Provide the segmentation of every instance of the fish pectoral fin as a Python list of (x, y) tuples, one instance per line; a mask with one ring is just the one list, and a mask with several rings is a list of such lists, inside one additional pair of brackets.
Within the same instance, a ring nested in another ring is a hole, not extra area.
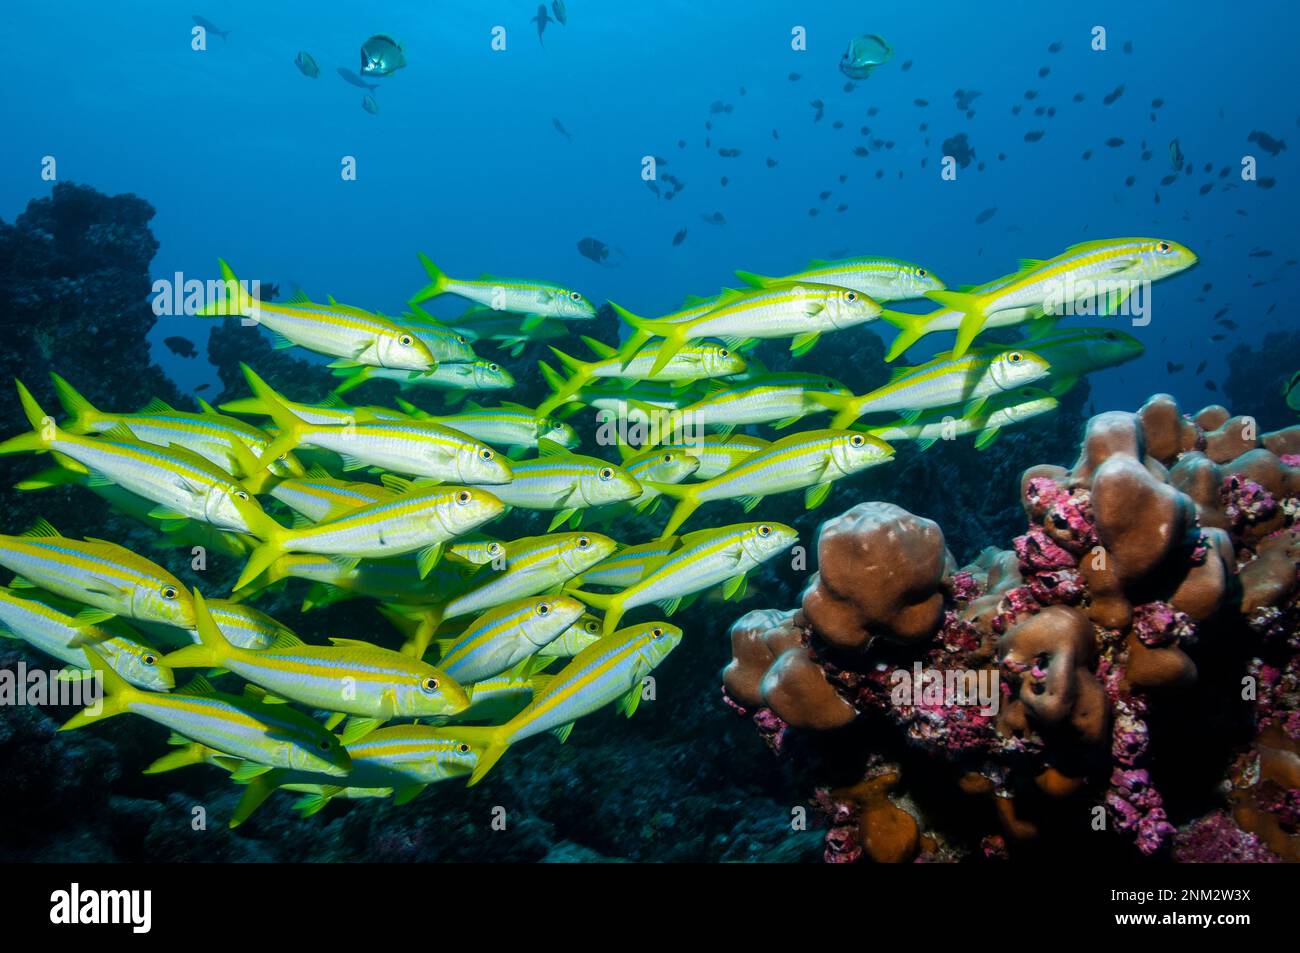
[(773, 429), (784, 429), (797, 423), (802, 419), (802, 415), (796, 415), (781, 419), (773, 424)]
[(353, 717), (348, 719), (343, 729), (338, 736), (341, 744), (345, 746), (355, 743), (379, 728), (384, 724), (384, 719)]
[(427, 577), (430, 571), (434, 568), (441, 558), (444, 550), (444, 544), (440, 542), (420, 550), (417, 556), (417, 564), (419, 571), (419, 576), (422, 580)]
[(526, 334), (540, 326), (546, 320), (546, 316), (541, 314), (530, 314), (520, 323), (520, 331)]
[(747, 573), (741, 573), (730, 578), (724, 583), (722, 591), (724, 599), (729, 600), (744, 598), (743, 597), (747, 588)]
[(73, 628), (82, 628), (102, 623), (115, 617), (115, 613), (105, 610), (92, 607), (85, 607), (73, 616), (71, 624)]
[(557, 738), (560, 744), (564, 744), (572, 732), (575, 722), (570, 722), (552, 730), (552, 734)]
[(334, 712), (328, 717), (324, 723), (325, 729), (332, 731), (347, 718), (346, 713), (340, 712)]
[(973, 444), (977, 450), (982, 450), (992, 443), (997, 437), (1000, 432), (1000, 427), (990, 427), (981, 431), (977, 436)]
[(342, 453), (340, 455), (343, 465), (342, 469), (346, 472), (353, 471), (366, 468), (369, 465), (350, 454)]
[(283, 350), (292, 348), (298, 346), (296, 343), (277, 331), (271, 330), (272, 340), (272, 350)]
[(760, 504), (763, 498), (762, 496), (752, 495), (737, 497), (737, 501), (742, 504), (744, 512), (750, 512)]
[(346, 571), (350, 572), (356, 568), (361, 561), (359, 557), (339, 554), (333, 554), (326, 557), (333, 563)]
[(980, 397), (970, 401), (964, 406), (962, 416), (966, 420), (975, 420), (979, 418), (986, 406), (988, 401), (988, 397)]
[(829, 495), (832, 486), (831, 482), (822, 482), (810, 487), (805, 490), (805, 506), (806, 510), (812, 510), (822, 505)]
[(146, 515), (151, 518), (166, 521), (189, 521), (189, 516), (171, 507), (163, 505), (158, 505), (149, 510)]
[(552, 532), (559, 526), (574, 516), (580, 511), (576, 508), (566, 508), (557, 511), (552, 518), (547, 531), (548, 533)]
[(642, 696), (643, 683), (639, 682), (622, 696), (619, 702), (619, 709), (624, 713), (625, 717), (630, 718), (634, 715), (640, 703)]

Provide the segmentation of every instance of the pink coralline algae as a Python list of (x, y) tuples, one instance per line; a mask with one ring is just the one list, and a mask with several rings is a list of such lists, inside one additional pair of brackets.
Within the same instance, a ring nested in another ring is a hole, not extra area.
[(1159, 793), (1151, 786), (1148, 773), (1144, 770), (1127, 770), (1116, 768), (1111, 779), (1112, 786), (1106, 797), (1107, 804), (1111, 809), (1119, 828), (1135, 835), (1136, 845), (1143, 854), (1153, 854), (1175, 830), (1168, 822)]
[[(1014, 859), (1035, 850), (1080, 849), (1074, 835), (1104, 805), (1109, 838), (1122, 838), (1136, 857), (1170, 860), (1300, 860), (1300, 525), (1300, 427), (1257, 435), (1217, 405), (1185, 417), (1169, 396), (1157, 395), (1134, 414), (1109, 412), (1090, 419), (1074, 467), (1036, 465), (1020, 479), (1027, 526), (1006, 548), (987, 547), (967, 566), (955, 562), (938, 525), (885, 502), (862, 503), (822, 525), (817, 542), (818, 568), (796, 609), (752, 611), (732, 627), (733, 659), (723, 676), (770, 746), (798, 758), (811, 748), (782, 742), (803, 731), (824, 735), (812, 779), (824, 778), (823, 811), (828, 816), (827, 861), (931, 861), (980, 856)], [(976, 704), (953, 685), (983, 685)], [(1200, 817), (1189, 805), (1211, 805)]]
[(1133, 632), (1144, 645), (1154, 648), (1164, 646), (1181, 641), (1189, 641), (1195, 636), (1195, 628), (1186, 613), (1180, 612), (1168, 603), (1157, 601), (1136, 606), (1133, 610)]

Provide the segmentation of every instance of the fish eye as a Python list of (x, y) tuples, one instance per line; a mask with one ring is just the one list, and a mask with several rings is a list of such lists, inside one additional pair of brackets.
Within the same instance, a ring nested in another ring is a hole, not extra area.
[(470, 747), (467, 743), (461, 742), (463, 743), (458, 744), (456, 750), (460, 753), (467, 753), (470, 751)]
[(664, 633), (663, 629), (659, 627), (654, 627), (650, 633), (653, 639), (661, 639)]
[(467, 490), (462, 490), (456, 494), (456, 502), (461, 505), (467, 504), (471, 499), (471, 493)]
[(503, 550), (500, 544), (496, 542), (491, 542), (487, 548), (487, 552), (491, 555), (496, 556)]
[(845, 299), (850, 302), (855, 301), (859, 295), (854, 291), (850, 290), (845, 293)]
[(576, 291), (571, 291), (569, 296), (574, 302), (580, 301), (582, 297), (580, 293)]
[(549, 614), (551, 610), (550, 604), (544, 602), (537, 604), (536, 611), (539, 616), (545, 616)]
[(865, 443), (865, 438), (860, 434), (855, 434), (850, 437), (850, 445), (856, 448), (862, 447)]
[(593, 620), (586, 623), (585, 627), (588, 632), (593, 633), (597, 632), (599, 628), (599, 624)]
[(664, 453), (662, 460), (663, 463), (670, 463), (673, 459), (673, 455), (670, 453)]
[(923, 268), (917, 268), (917, 277), (923, 278), (927, 276), (927, 271)]
[(479, 453), (480, 457), (485, 461), (489, 461), (493, 459), (494, 455), (493, 451), (488, 448), (482, 448)]
[(729, 356), (729, 352), (727, 348), (722, 348), (719, 353), (721, 357), (725, 358)]
[(772, 532), (772, 528), (766, 524), (761, 524), (756, 531), (761, 538), (766, 538), (770, 536)]
[(1013, 352), (1008, 353), (1008, 361), (1013, 364), (1020, 363), (1024, 356), (1019, 352)]
[(287, 462), (288, 458), (288, 454), (286, 453), (277, 457), (277, 461), (282, 462)]
[(495, 363), (490, 363), (486, 366), (488, 366), (489, 371), (496, 372), (500, 370), (499, 365)]
[(577, 547), (580, 549), (586, 549), (590, 544), (590, 539), (586, 536), (580, 536), (577, 540)]
[(249, 495), (246, 491), (240, 490), (234, 490), (234, 496), (242, 500), (246, 501), (250, 499)]
[(1157, 250), (1162, 253), (1167, 253), (1171, 251), (1171, 247), (1170, 242), (1162, 241), (1157, 244)]
[(464, 335), (457, 335), (456, 338), (457, 342), (462, 344), (466, 344), (466, 339)]
[(399, 343), (403, 346), (411, 346), (413, 342), (413, 338), (407, 334), (403, 334), (398, 339)]
[(607, 481), (613, 478), (613, 470), (609, 467), (603, 467), (599, 472), (599, 478), (603, 481)]
[(1104, 334), (1104, 338), (1109, 341), (1117, 340), (1117, 335), (1113, 332), (1107, 332)]
[(327, 739), (320, 741), (318, 747), (323, 751), (328, 751), (331, 747), (331, 742)]
[(178, 597), (178, 592), (176, 588), (171, 586), (165, 586), (161, 591), (162, 597), (166, 600), (174, 600)]
[(420, 681), (420, 686), (421, 690), (428, 694), (432, 694), (438, 690), (439, 686), (439, 680), (435, 677), (431, 676), (427, 676)]
[(156, 661), (156, 657), (152, 654), (147, 654), (142, 657), (143, 663), (150, 666), (154, 665)]

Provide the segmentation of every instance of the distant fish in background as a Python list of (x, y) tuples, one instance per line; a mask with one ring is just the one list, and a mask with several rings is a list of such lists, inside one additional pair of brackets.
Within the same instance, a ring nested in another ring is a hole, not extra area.
[(1294, 373), (1285, 383), (1283, 387), (1283, 395), (1287, 406), (1294, 410), (1300, 411), (1300, 371)]
[(374, 91), (379, 88), (378, 84), (373, 84), (365, 82), (358, 74), (344, 67), (338, 67), (337, 72), (343, 80), (356, 87), (370, 91)]
[(1169, 149), (1171, 165), (1175, 172), (1181, 171), (1185, 161), (1178, 138), (1174, 138), (1169, 144)]
[(577, 243), (578, 252), (588, 259), (598, 264), (605, 262), (609, 254), (609, 247), (597, 239), (590, 237), (585, 237)]
[(320, 71), (319, 66), (311, 55), (305, 51), (299, 51), (294, 60), (294, 63), (301, 72), (306, 76), (314, 79), (319, 77)]
[(573, 136), (566, 128), (558, 118), (552, 117), (552, 124), (556, 131), (570, 141), (572, 141)]
[(552, 5), (553, 19), (562, 26), (567, 25), (567, 14), (566, 7), (563, 0), (553, 0)]
[(719, 210), (712, 213), (701, 213), (701, 218), (707, 223), (721, 226), (726, 224), (725, 216)]
[(884, 39), (876, 35), (867, 34), (857, 37), (851, 40), (840, 61), (839, 68), (848, 78), (856, 80), (864, 80), (869, 77), (872, 69), (889, 61), (892, 55), (892, 50)]
[(672, 241), (672, 245), (675, 247), (681, 245), (687, 237), (687, 229), (683, 228), (675, 234)]
[(200, 393), (209, 389), (211, 384), (205, 382), (201, 384), (194, 388), (194, 393)]
[(1247, 136), (1247, 141), (1257, 144), (1272, 156), (1276, 156), (1282, 151), (1286, 149), (1286, 145), (1285, 141), (1279, 140), (1262, 131), (1254, 130)]
[(406, 61), (402, 47), (396, 40), (387, 35), (377, 34), (365, 41), (360, 48), (361, 74), (367, 76), (386, 76), (405, 66)]
[(550, 19), (545, 4), (539, 4), (536, 15), (529, 21), (537, 23), (537, 33), (540, 44), (544, 47), (543, 36), (546, 26)]
[(197, 356), (197, 351), (193, 342), (187, 338), (180, 336), (171, 336), (164, 339), (163, 344), (173, 353), (185, 358), (193, 358)]
[(231, 30), (221, 30), (215, 23), (200, 15), (192, 15), (193, 22), (206, 31), (220, 36), (223, 40), (227, 40)]
[(368, 114), (377, 115), (379, 112), (379, 105), (373, 94), (367, 94), (362, 101), (362, 107)]

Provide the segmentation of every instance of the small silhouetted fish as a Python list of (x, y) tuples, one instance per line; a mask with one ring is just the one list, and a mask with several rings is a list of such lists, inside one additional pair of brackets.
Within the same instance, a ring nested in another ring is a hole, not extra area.
[(942, 145), (944, 155), (952, 156), (958, 163), (961, 168), (967, 168), (976, 155), (974, 149), (970, 147), (967, 135), (963, 132), (945, 140)]
[(1268, 134), (1258, 130), (1253, 130), (1247, 138), (1247, 142), (1252, 142), (1257, 144), (1272, 156), (1276, 156), (1281, 151), (1285, 150), (1286, 146), (1285, 142), (1274, 138)]
[(722, 176), (720, 179), (720, 186), (725, 188), (728, 184), (729, 180), (727, 176)]
[(1085, 161), (1090, 160), (1094, 152), (1090, 149), (1084, 151), (1081, 158)]
[(809, 208), (808, 213), (809, 217), (816, 217), (819, 213), (819, 209), (812, 207), (814, 208)]
[(1213, 392), (1217, 392), (1217, 385), (1211, 380), (1206, 379), (1204, 383), (1205, 388)]
[(379, 105), (373, 94), (367, 94), (362, 101), (362, 106), (365, 111), (373, 115), (377, 115), (379, 111)]
[(1043, 130), (1032, 130), (1024, 133), (1024, 141), (1029, 142), (1036, 142), (1042, 139), (1043, 135), (1045, 134)]
[(1217, 342), (1226, 339), (1226, 335), (1221, 333), (1217, 333), (1210, 336), (1210, 340)]
[(819, 199), (824, 202), (833, 194), (829, 191), (822, 191), (819, 195)]
[(1054, 54), (1059, 53), (1062, 48), (1062, 41), (1054, 41), (1047, 48), (1047, 52)]
[(1131, 54), (1133, 50), (1133, 46), (1132, 41), (1126, 41), (1123, 46), (1123, 50), (1125, 54)]
[(810, 101), (809, 105), (813, 107), (815, 111), (814, 122), (818, 122), (823, 118), (824, 112), (824, 104), (822, 100), (818, 99)]
[(850, 93), (856, 88), (856, 84), (851, 81), (847, 81), (842, 88), (845, 93)]
[(995, 216), (998, 210), (997, 206), (984, 209), (975, 217), (975, 224), (979, 225), (985, 223)]
[(687, 229), (683, 228), (675, 234), (672, 240), (672, 245), (675, 247), (681, 245), (687, 237)]
[(865, 146), (857, 146), (852, 151), (855, 156), (861, 157), (865, 157), (869, 155), (869, 152)]
[(311, 55), (305, 51), (300, 51), (295, 57), (294, 62), (297, 67), (302, 73), (310, 78), (318, 78), (320, 71), (319, 66)]
[(913, 60), (908, 60), (903, 63), (901, 67), (901, 71), (905, 72), (909, 71), (913, 64)]
[(727, 158), (734, 158), (741, 155), (741, 150), (736, 148), (719, 148), (718, 151), (719, 156)]
[(1125, 183), (1126, 187), (1132, 187), (1135, 182), (1135, 177), (1130, 175), (1126, 178)]
[(678, 139), (677, 144), (679, 149), (685, 149), (687, 144), (686, 140), (682, 139)]
[(769, 157), (765, 160), (767, 168), (775, 168), (778, 164), (778, 160)]
[(715, 101), (710, 106), (710, 114), (722, 114), (732, 112), (733, 107), (732, 106), (721, 101)]
[(1276, 179), (1273, 177), (1260, 177), (1256, 183), (1260, 188), (1269, 189), (1273, 188), (1276, 183)]
[(879, 107), (873, 106), (868, 108), (867, 113), (868, 117), (875, 117), (879, 112)]
[(1085, 98), (1085, 94), (1082, 92), (1076, 92), (1073, 97), (1073, 102), (1078, 103), (1083, 102)]
[(386, 76), (405, 66), (406, 62), (401, 45), (389, 35), (377, 34), (367, 39), (360, 49), (360, 73), (366, 76)]
[(924, 108), (929, 106), (929, 101), (921, 98), (914, 98), (914, 105)]
[(1203, 372), (1207, 365), (1208, 361), (1206, 360), (1200, 361), (1195, 369), (1194, 374), (1198, 376)]
[(1204, 183), (1198, 191), (1199, 195), (1203, 196), (1209, 193), (1213, 188), (1213, 183)]
[(203, 383), (194, 388), (194, 393), (200, 393), (210, 388), (210, 383)]
[(592, 237), (585, 237), (577, 243), (579, 253), (590, 260), (599, 264), (608, 259), (609, 249), (604, 243)]
[(1164, 103), (1164, 99), (1156, 97), (1158, 98), (1153, 99), (1151, 104), (1151, 108), (1155, 109), (1159, 109), (1163, 107)]
[(1225, 319), (1217, 322), (1223, 327), (1229, 330), (1238, 330), (1238, 323), (1230, 319)]
[(369, 91), (373, 91), (379, 88), (378, 84), (365, 83), (364, 79), (354, 72), (344, 67), (338, 67), (337, 72), (341, 78), (350, 84)]
[(1108, 106), (1112, 104), (1122, 96), (1125, 90), (1125, 84), (1120, 84), (1103, 98), (1103, 104)]
[(1050, 67), (1044, 66), (1039, 68), (1037, 74), (1039, 78), (1043, 78), (1047, 77), (1050, 73)]
[(724, 215), (720, 211), (716, 211), (710, 214), (701, 213), (701, 218), (707, 223), (717, 225), (725, 225), (726, 221)]
[(801, 74), (794, 72), (790, 72), (788, 76), (789, 81), (797, 81), (801, 78)]
[(552, 5), (553, 19), (562, 26), (567, 25), (567, 12), (563, 0), (553, 0)]
[(539, 44), (544, 46), (543, 35), (547, 24), (550, 20), (545, 5), (539, 5), (536, 14), (530, 21), (537, 23), (537, 33), (539, 40)]
[(842, 173), (838, 176), (838, 180), (842, 185), (846, 182), (848, 177), (847, 174)]
[[(553, 126), (556, 131), (567, 139), (571, 141), (573, 137), (558, 118), (553, 117), (552, 122)], [(679, 141), (679, 146), (684, 146), (684, 142)]]
[(847, 210), (848, 206), (846, 204), (840, 203), (836, 208), (837, 213), (842, 213)]
[(193, 22), (207, 32), (216, 34), (224, 40), (228, 39), (231, 30), (222, 30), (211, 21), (200, 15), (192, 15)]
[(1027, 101), (1031, 101), (1035, 99), (1039, 95), (1037, 90), (1030, 89), (1025, 91), (1024, 97)]
[(1172, 362), (1168, 362), (1166, 364), (1168, 373), (1178, 373), (1184, 369), (1184, 364), (1176, 364)]
[(1112, 137), (1107, 139), (1105, 143), (1108, 147), (1115, 148), (1122, 146), (1124, 144), (1124, 140), (1119, 137)]
[(193, 358), (197, 356), (197, 352), (194, 343), (190, 340), (181, 336), (172, 336), (164, 338), (163, 342), (171, 352), (185, 358)]
[(1262, 258), (1272, 256), (1272, 251), (1267, 249), (1259, 248), (1249, 251), (1249, 257)]
[(1020, 105), (1013, 105), (1011, 109), (1012, 114), (1018, 116), (1021, 111)]

